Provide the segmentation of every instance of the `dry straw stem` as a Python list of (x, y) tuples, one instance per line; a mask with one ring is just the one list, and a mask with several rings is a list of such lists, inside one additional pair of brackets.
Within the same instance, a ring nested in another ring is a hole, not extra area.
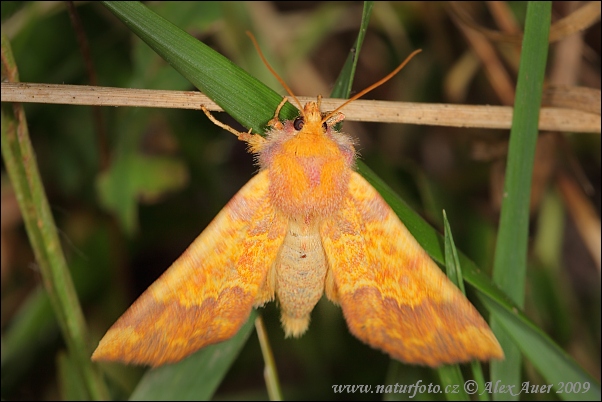
[[(200, 110), (200, 106), (205, 105), (210, 111), (223, 111), (214, 102), (200, 92), (192, 91), (179, 91), (132, 89), (103, 87), (25, 83), (2, 83), (1, 94), (2, 102), (48, 103), (82, 105), (174, 108), (193, 109)], [(347, 121), (357, 121), (414, 124), (456, 127), (464, 127), (498, 129), (510, 129), (512, 120), (512, 108), (508, 106), (463, 105), (358, 100), (346, 106), (344, 111)], [(541, 111), (539, 129), (551, 131), (601, 133), (601, 115), (573, 109), (553, 107), (543, 107)], [(322, 106), (323, 111), (333, 110), (345, 101), (341, 99), (323, 99)], [(298, 97), (302, 103), (316, 98)]]

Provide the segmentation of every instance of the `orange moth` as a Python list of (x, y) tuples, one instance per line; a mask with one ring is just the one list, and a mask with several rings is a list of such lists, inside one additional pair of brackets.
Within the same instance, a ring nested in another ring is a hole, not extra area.
[[(252, 309), (275, 299), (280, 304), (282, 325), (286, 336), (298, 337), (308, 329), (311, 312), (323, 294), (341, 307), (351, 333), (364, 342), (403, 362), (430, 366), (504, 357), (499, 344), (484, 320), (466, 298), (447, 278), (421, 247), (377, 191), (354, 170), (356, 154), (352, 139), (333, 127), (345, 117), (338, 110), (325, 114), (320, 111), (320, 98), (302, 107), (288, 87), (265, 62), (300, 107), (300, 116), (293, 120), (281, 122), (277, 117), (286, 97), (269, 123), (266, 137), (239, 132), (219, 122), (203, 107), (204, 111), (212, 121), (248, 143), (250, 151), (257, 155), (260, 171), (235, 195), (218, 215), (166, 272), (145, 291), (108, 331), (93, 354), (92, 359), (155, 366), (179, 361), (205, 346), (230, 339), (248, 318)], [(391, 78), (404, 66), (409, 58), (392, 73), (350, 100), (356, 99)]]

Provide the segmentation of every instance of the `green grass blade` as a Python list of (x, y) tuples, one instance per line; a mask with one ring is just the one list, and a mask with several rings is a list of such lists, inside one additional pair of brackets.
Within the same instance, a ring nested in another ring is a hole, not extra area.
[(331, 95), (332, 98), (349, 98), (352, 88), (353, 81), (361, 49), (368, 26), (374, 2), (372, 1), (365, 1), (358, 35), (355, 46), (351, 48), (348, 56), (339, 76), (336, 81)]
[[(446, 274), (455, 285), (465, 294), (464, 283), (456, 249), (448, 220), (444, 209), (443, 214), (444, 222), (445, 258)], [(445, 389), (453, 389), (454, 385), (464, 384), (464, 378), (458, 364), (454, 365), (444, 366), (437, 369), (439, 377)], [(463, 387), (458, 389), (458, 393), (445, 393), (446, 400), (471, 400)]]
[[(35, 154), (30, 140), (24, 108), (19, 104), (8, 104), (2, 103), (2, 125), (1, 136), (2, 154), (6, 168), (18, 201), (30, 242), (55, 314), (72, 359), (78, 367), (78, 372), (90, 398), (97, 399), (107, 399), (108, 393), (100, 376), (89, 360), (90, 354), (87, 343), (88, 338), (86, 324), (59, 239), (55, 223), (50, 209), (37, 164)], [(11, 80), (16, 83), (19, 79), (10, 44), (6, 36), (2, 33), (2, 50), (3, 72), (6, 71)]]
[[(495, 282), (519, 307), (523, 308), (526, 273), (530, 194), (533, 166), (538, 130), (539, 115), (548, 49), (548, 38), (551, 19), (551, 2), (530, 2), (528, 5), (518, 78), (512, 128), (511, 130), (503, 200), (494, 262), (493, 277)], [(492, 380), (519, 387), (521, 379), (521, 356), (518, 348), (494, 315), (490, 323), (505, 353), (505, 360), (492, 362)], [(519, 397), (506, 392), (493, 395), (495, 399), (515, 400)]]
[[(599, 401), (601, 396), (600, 384), (589, 374), (579, 367), (576, 362), (532, 323), (525, 319), (518, 313), (504, 308), (499, 304), (485, 296), (480, 299), (496, 318), (501, 328), (508, 333), (512, 341), (520, 347), (520, 351), (531, 361), (545, 380), (546, 384), (554, 385), (550, 393), (563, 400), (588, 400)], [(568, 383), (580, 383), (583, 388), (578, 392), (567, 392), (560, 388)], [(519, 383), (515, 390), (516, 395), (521, 388), (523, 383)]]
[[(271, 119), (282, 97), (237, 66), (232, 62), (149, 9), (140, 2), (104, 2), (105, 6), (127, 25), (129, 29), (138, 36), (160, 55), (175, 69), (225, 110), (229, 114), (243, 125), (257, 133), (263, 133), (266, 124)], [(297, 108), (287, 103), (282, 111), (280, 116), (291, 119), (298, 114)]]
[[(446, 273), (452, 282), (465, 294), (464, 280), (457, 250), (455, 246), (451, 229), (445, 210), (443, 212), (444, 229), (445, 251)], [(474, 379), (478, 385), (478, 389), (484, 389), (485, 381), (480, 362), (474, 360), (471, 364), (471, 369)], [(478, 396), (479, 400), (484, 401), (490, 400), (488, 393), (479, 393)], [(465, 383), (460, 373), (456, 375), (455, 384)], [(462, 394), (465, 399), (469, 399), (464, 389), (462, 389)], [(440, 372), (440, 376), (443, 380), (445, 373)], [(457, 371), (459, 371), (459, 366), (455, 366), (458, 367)]]
[(444, 223), (445, 254), (446, 272), (451, 281), (460, 289), (463, 294), (465, 294), (465, 290), (463, 277), (458, 257), (457, 250), (455, 246), (451, 230), (447, 216), (444, 209), (443, 213)]

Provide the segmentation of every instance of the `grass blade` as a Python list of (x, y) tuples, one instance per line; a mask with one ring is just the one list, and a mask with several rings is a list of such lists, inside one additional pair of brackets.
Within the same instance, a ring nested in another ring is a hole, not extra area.
[[(457, 253), (447, 216), (444, 209), (443, 214), (444, 223), (445, 255), (446, 274), (455, 285), (465, 294), (464, 283), (461, 268), (459, 262)], [(445, 389), (453, 389), (453, 385), (464, 384), (465, 382), (459, 364), (440, 367), (437, 371), (441, 381)], [(456, 393), (446, 393), (447, 400), (471, 400), (463, 387)], [(479, 362), (474, 362), (473, 367), (480, 369)], [(481, 372), (479, 378), (483, 378)]]
[[(267, 87), (226, 58), (150, 10), (140, 2), (103, 2), (105, 6), (127, 25), (129, 29), (137, 35), (160, 55), (173, 67), (204, 93), (211, 98), (236, 120), (257, 133), (263, 133), (266, 124), (271, 119), (282, 97)], [(297, 109), (293, 105), (286, 103), (281, 112), (281, 116), (289, 119), (298, 115)]]
[(339, 76), (336, 81), (333, 89), (331, 93), (331, 98), (349, 98), (351, 91), (360, 51), (364, 40), (374, 3), (373, 1), (365, 1), (358, 35), (355, 46), (351, 48), (348, 56)]
[[(494, 281), (519, 307), (523, 308), (526, 276), (530, 193), (534, 158), (538, 131), (538, 124), (548, 47), (548, 38), (551, 19), (551, 2), (530, 2), (528, 5), (515, 100), (512, 129), (511, 129), (503, 200), (494, 262), (493, 277)], [(521, 356), (518, 348), (494, 315), (490, 323), (505, 353), (505, 360), (492, 362), (492, 381), (500, 380), (502, 384), (514, 385), (519, 389), (521, 377)], [(508, 393), (497, 393), (493, 398), (514, 400), (519, 397)]]
[[(2, 130), (1, 134), (2, 154), (10, 180), (14, 189), (25, 224), (28, 236), (36, 258), (44, 284), (70, 354), (77, 367), (89, 396), (94, 399), (107, 399), (108, 393), (99, 374), (91, 363), (87, 342), (88, 338), (85, 321), (61, 246), (55, 224), (41, 179), (34, 151), (30, 140), (24, 108), (19, 104), (2, 104)], [(3, 71), (7, 71), (9, 79), (15, 83), (19, 80), (17, 69), (12, 54), (11, 46), (6, 36), (2, 33), (2, 51)]]

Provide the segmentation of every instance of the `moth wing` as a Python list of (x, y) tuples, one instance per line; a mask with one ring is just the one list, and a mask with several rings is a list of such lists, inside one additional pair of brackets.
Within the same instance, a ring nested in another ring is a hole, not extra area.
[(349, 192), (341, 211), (322, 226), (321, 233), (323, 244), (329, 263), (332, 277), (327, 282), (327, 296), (340, 304), (350, 330), (357, 338), (403, 362), (433, 366), (463, 362), (474, 359), (485, 360), (504, 357), (499, 344), (484, 320), (468, 300), (434, 263), (375, 189), (355, 171), (350, 181)]
[(274, 262), (284, 237), (287, 221), (274, 210), (268, 199), (268, 179), (265, 170), (252, 178), (229, 202), (209, 225), (159, 279), (148, 288), (106, 333), (93, 355), (93, 360), (117, 361), (155, 366), (180, 360), (204, 346), (225, 340), (234, 335), (248, 318), (254, 304), (262, 304), (273, 298), (273, 289), (266, 285), (267, 273)]

